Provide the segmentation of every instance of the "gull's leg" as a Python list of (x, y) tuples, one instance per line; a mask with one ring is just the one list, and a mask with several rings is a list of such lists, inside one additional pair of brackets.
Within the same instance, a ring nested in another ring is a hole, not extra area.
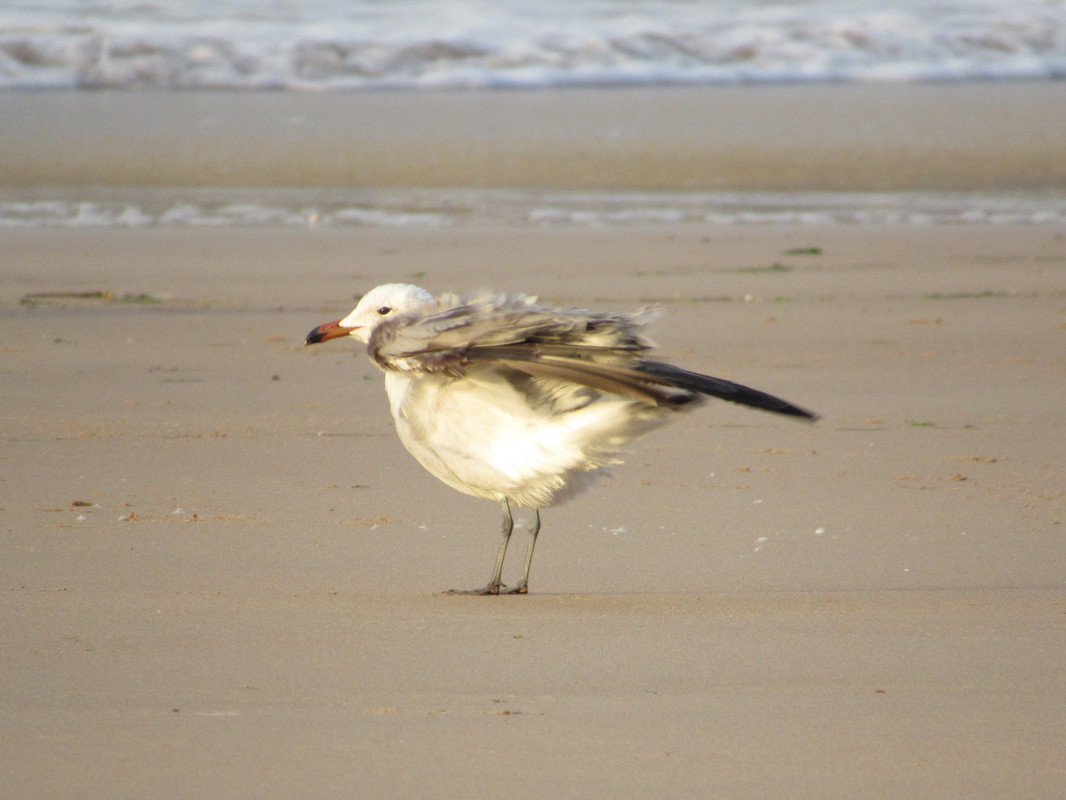
[(501, 541), (492, 577), (487, 585), (479, 589), (469, 590), (449, 590), (447, 594), (492, 595), (499, 595), (502, 583), (502, 571), (508, 545), (513, 529), (513, 519), (508, 501), (505, 497), (502, 501), (503, 517), (501, 527)]
[(506, 590), (505, 593), (523, 594), (528, 592), (528, 579), (533, 553), (540, 527), (540, 522), (539, 509), (533, 509), (533, 515), (528, 524), (528, 531), (529, 537), (522, 576), (515, 586)]

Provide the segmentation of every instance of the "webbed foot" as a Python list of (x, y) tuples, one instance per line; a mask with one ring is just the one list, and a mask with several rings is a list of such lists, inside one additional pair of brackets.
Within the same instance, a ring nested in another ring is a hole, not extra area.
[(453, 589), (443, 592), (443, 594), (452, 595), (478, 595), (482, 596), (489, 595), (497, 595), (501, 593), (501, 588), (506, 589), (499, 584), (493, 584), (491, 583), (483, 587), (477, 589), (467, 590), (457, 590)]
[(471, 595), (476, 596), (495, 595), (524, 594), (528, 593), (528, 587), (525, 582), (521, 581), (513, 587), (508, 587), (501, 584), (495, 584), (491, 583), (481, 588), (469, 590), (448, 590), (442, 593), (448, 595)]

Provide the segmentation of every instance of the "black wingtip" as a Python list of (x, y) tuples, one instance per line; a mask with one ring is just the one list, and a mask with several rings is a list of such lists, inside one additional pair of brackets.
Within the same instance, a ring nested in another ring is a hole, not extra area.
[(738, 384), (732, 384), (732, 390), (727, 392), (719, 393), (704, 392), (724, 400), (802, 420), (808, 422), (816, 422), (821, 415), (764, 392)]
[(784, 415), (795, 417), (808, 422), (817, 422), (821, 417), (821, 415), (798, 406), (788, 403), (786, 407), (779, 409), (768, 409)]
[(662, 362), (643, 361), (638, 368), (642, 372), (664, 380), (677, 387), (747, 406), (812, 422), (819, 419), (820, 415), (768, 393), (726, 380), (685, 370)]

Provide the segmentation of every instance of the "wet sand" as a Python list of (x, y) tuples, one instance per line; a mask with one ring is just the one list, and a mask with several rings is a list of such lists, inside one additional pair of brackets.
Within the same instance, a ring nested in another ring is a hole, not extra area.
[[(506, 793), (589, 798), (1061, 797), (1066, 629), (1063, 446), (1066, 410), (1066, 230), (1051, 226), (737, 228), (666, 227), (638, 230), (5, 230), (0, 294), (3, 426), (1, 766), (7, 797), (431, 797)], [(778, 393), (825, 415), (813, 426), (715, 402), (637, 444), (612, 482), (546, 514), (528, 597), (445, 597), (437, 591), (484, 582), (496, 547), (496, 506), (457, 494), (422, 471), (393, 437), (379, 375), (353, 346), (301, 347), (307, 329), (347, 312), (353, 293), (395, 278), (414, 280), (436, 291), (481, 286), (537, 291), (548, 301), (611, 309), (659, 301), (665, 314), (655, 330), (664, 355), (677, 363)]]
[(85, 92), (0, 93), (0, 186), (94, 185), (99, 186), (456, 186), (715, 191), (902, 190), (1008, 190), (1061, 189), (1066, 183), (1066, 83), (1050, 81), (964, 84), (724, 87), (543, 91), (329, 93)]

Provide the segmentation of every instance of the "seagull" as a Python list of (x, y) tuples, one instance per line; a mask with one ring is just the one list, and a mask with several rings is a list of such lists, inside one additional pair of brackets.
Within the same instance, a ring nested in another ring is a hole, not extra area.
[[(501, 541), (489, 583), (479, 589), (449, 593), (489, 595), (527, 593), (530, 567), (540, 525), (540, 509), (559, 503), (593, 484), (618, 458), (624, 445), (667, 421), (675, 412), (696, 406), (708, 396), (805, 420), (817, 420), (815, 413), (756, 389), (646, 358), (654, 346), (642, 332), (656, 315), (654, 308), (618, 313), (548, 307), (531, 295), (476, 292), (463, 297), (448, 293), (438, 297), (412, 284), (388, 283), (368, 291), (347, 317), (315, 327), (305, 339), (308, 345), (347, 336), (367, 345), (368, 358), (383, 371), (391, 413), (401, 442), (422, 466), (450, 487), (469, 495), (498, 502), (502, 508)], [(512, 505), (532, 510), (522, 576), (513, 587), (505, 587), (500, 576), (514, 526)]]

